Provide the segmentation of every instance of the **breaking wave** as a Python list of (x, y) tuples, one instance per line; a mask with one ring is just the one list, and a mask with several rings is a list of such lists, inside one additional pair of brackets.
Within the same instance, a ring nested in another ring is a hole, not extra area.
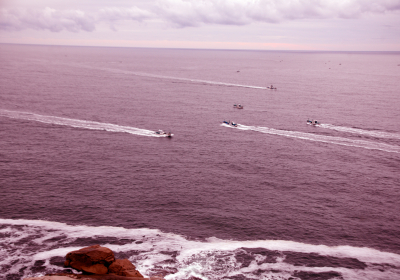
[(194, 277), (205, 280), (230, 279), (302, 279), (308, 276), (330, 278), (358, 280), (397, 279), (400, 275), (400, 255), (363, 247), (314, 245), (291, 241), (277, 240), (236, 241), (211, 238), (201, 241), (190, 240), (180, 235), (162, 232), (155, 229), (128, 229), (123, 227), (72, 225), (50, 221), (0, 219), (0, 264), (3, 268), (2, 274), (9, 276), (29, 277), (64, 271), (63, 262), (68, 252), (96, 244), (108, 247), (115, 252), (117, 258), (128, 258), (145, 277), (161, 275), (168, 280), (188, 279)]
[(339, 137), (322, 135), (317, 134), (294, 131), (282, 130), (265, 127), (253, 126), (248, 126), (239, 124), (235, 127), (224, 124), (221, 125), (242, 130), (246, 130), (255, 131), (263, 133), (282, 136), (301, 139), (340, 145), (356, 147), (368, 149), (380, 150), (382, 151), (394, 153), (400, 153), (400, 146), (398, 146), (377, 142), (369, 141)]
[(149, 130), (126, 126), (122, 126), (114, 124), (83, 120), (66, 118), (53, 116), (42, 115), (26, 112), (3, 110), (0, 109), (0, 116), (16, 119), (20, 119), (39, 122), (49, 124), (53, 124), (66, 126), (85, 129), (98, 130), (113, 132), (122, 132), (131, 134), (135, 135), (157, 137), (164, 137), (167, 135), (161, 135), (157, 134), (153, 131)]

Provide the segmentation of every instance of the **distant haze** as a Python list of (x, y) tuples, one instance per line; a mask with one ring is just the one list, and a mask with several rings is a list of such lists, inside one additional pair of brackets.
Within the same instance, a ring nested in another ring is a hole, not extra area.
[(171, 0), (129, 1), (125, 0), (109, 1), (67, 1), (43, 0), (34, 1), (22, 0), (0, 0), (0, 43), (46, 44), (61, 45), (153, 47), (184, 48), (247, 49), (282, 50), (337, 50), (366, 51), (400, 51), (400, 0), (383, 0), (379, 1), (363, 0), (206, 0)]

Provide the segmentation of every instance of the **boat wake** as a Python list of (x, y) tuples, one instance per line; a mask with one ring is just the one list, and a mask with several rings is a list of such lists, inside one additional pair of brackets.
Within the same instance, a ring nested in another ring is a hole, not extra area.
[(149, 73), (132, 71), (103, 67), (93, 67), (85, 65), (77, 64), (67, 64), (70, 66), (78, 67), (83, 68), (99, 70), (110, 72), (137, 76), (154, 78), (161, 79), (177, 80), (182, 81), (196, 83), (215, 85), (224, 86), (239, 87), (257, 89), (267, 89), (267, 87), (254, 86), (250, 85), (245, 85), (229, 83), (212, 81), (207, 80), (195, 79), (186, 78), (170, 76), (153, 74)]
[(128, 229), (124, 227), (72, 225), (49, 221), (0, 219), (0, 264), (3, 268), (2, 273), (8, 279), (20, 279), (64, 271), (63, 264), (67, 253), (93, 244), (98, 244), (110, 248), (118, 258), (128, 258), (145, 277), (163, 275), (166, 280), (199, 279), (312, 279), (375, 280), (400, 279), (400, 255), (364, 247), (315, 245), (283, 240), (258, 240), (238, 241), (209, 238), (203, 241), (188, 239), (180, 235), (162, 232), (156, 229)]
[(369, 141), (339, 137), (329, 136), (303, 132), (295, 131), (282, 130), (265, 127), (255, 126), (249, 126), (238, 124), (238, 126), (236, 127), (224, 125), (223, 126), (234, 128), (242, 130), (246, 130), (255, 131), (263, 133), (282, 136), (300, 139), (327, 143), (348, 146), (370, 149), (379, 150), (387, 152), (396, 153), (400, 153), (400, 146), (397, 146), (373, 141)]
[(374, 130), (366, 130), (354, 128), (339, 126), (337, 126), (329, 124), (319, 124), (319, 127), (330, 129), (342, 132), (346, 132), (356, 134), (374, 137), (377, 138), (399, 139), (400, 139), (400, 134), (396, 133), (387, 132)]
[(135, 135), (155, 137), (167, 137), (167, 135), (163, 135), (157, 134), (153, 131), (149, 130), (126, 126), (122, 126), (114, 124), (83, 120), (66, 118), (53, 116), (42, 115), (26, 112), (4, 110), (0, 109), (0, 116), (5, 117), (16, 119), (20, 119), (39, 122), (48, 124), (52, 124), (73, 127), (77, 128), (95, 130), (99, 130), (113, 132), (120, 132), (127, 133)]

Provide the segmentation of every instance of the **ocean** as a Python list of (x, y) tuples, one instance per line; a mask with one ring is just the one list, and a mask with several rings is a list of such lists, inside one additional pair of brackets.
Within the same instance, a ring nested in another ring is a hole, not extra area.
[[(277, 280), (400, 279), (400, 52), (338, 52), (205, 50), (16, 45), (0, 43), (0, 279), (12, 280), (69, 270), (63, 267), (64, 256), (70, 251), (96, 244), (110, 248), (118, 258), (128, 258), (144, 276), (163, 275), (167, 280), (272, 279)], [(174, 134), (171, 138), (154, 133), (160, 129)], [(319, 125), (309, 125), (307, 120), (318, 120)], [(243, 109), (234, 108), (234, 104), (243, 104)], [(224, 121), (238, 123), (234, 127)]]

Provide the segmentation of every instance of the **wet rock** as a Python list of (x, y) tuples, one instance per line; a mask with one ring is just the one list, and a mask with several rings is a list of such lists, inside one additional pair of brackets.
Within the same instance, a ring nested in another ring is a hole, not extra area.
[(340, 273), (333, 271), (317, 273), (315, 272), (299, 271), (295, 271), (295, 272), (294, 276), (299, 278), (303, 280), (334, 280), (332, 279), (342, 280), (344, 279)]
[(325, 256), (315, 253), (288, 252), (284, 252), (285, 256), (285, 262), (291, 264), (295, 266), (318, 267), (332, 267), (352, 269), (365, 269), (368, 265), (354, 258), (342, 258), (330, 256)]
[(64, 267), (64, 263), (65, 261), (63, 257), (59, 256), (55, 256), (55, 257), (50, 258), (50, 264), (55, 266)]
[(109, 274), (113, 273), (120, 276), (137, 277), (143, 277), (133, 264), (127, 259), (118, 259), (109, 266)]
[(108, 268), (103, 264), (93, 264), (95, 265), (85, 266), (81, 266), (80, 270), (81, 270), (87, 273), (98, 274), (107, 274), (108, 272)]
[(45, 271), (46, 267), (44, 266), (45, 262), (44, 260), (37, 260), (36, 262), (35, 260), (34, 266), (32, 268), (32, 272), (35, 273), (41, 272)]
[(101, 247), (100, 245), (95, 245), (87, 247), (75, 251), (69, 252), (66, 256), (66, 260), (64, 264), (65, 266), (69, 266), (78, 270), (83, 271), (87, 273), (100, 274), (106, 274), (108, 271), (108, 266), (115, 260), (114, 253), (109, 249), (105, 247)]
[(144, 251), (133, 250), (129, 250), (131, 251), (117, 252), (114, 253), (116, 259), (123, 259), (131, 257), (129, 256), (134, 256), (138, 255)]

